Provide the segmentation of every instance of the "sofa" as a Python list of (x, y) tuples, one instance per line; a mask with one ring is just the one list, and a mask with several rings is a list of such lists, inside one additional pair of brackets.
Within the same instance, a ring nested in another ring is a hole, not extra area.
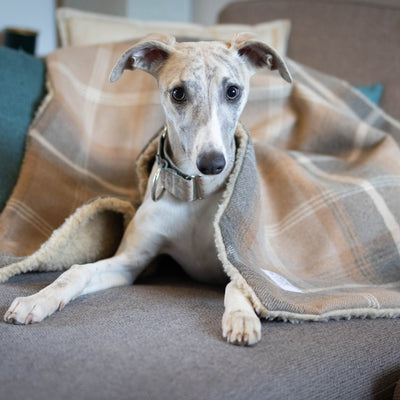
[[(79, 298), (61, 312), (39, 324), (22, 326), (0, 323), (0, 399), (11, 399), (147, 399), (400, 399), (400, 319), (354, 319), (347, 321), (309, 322), (297, 324), (275, 321), (262, 322), (262, 341), (252, 348), (228, 345), (221, 336), (221, 319), (223, 311), (223, 288), (200, 284), (188, 278), (172, 260), (163, 257), (158, 263), (157, 273), (142, 277), (133, 287), (116, 288)], [(288, 56), (311, 67), (339, 77), (359, 86), (383, 85), (383, 93), (379, 105), (393, 117), (399, 119), (400, 84), (397, 72), (400, 68), (400, 7), (395, 0), (370, 0), (361, 3), (355, 0), (265, 0), (230, 3), (218, 16), (221, 23), (257, 24), (269, 20), (290, 19), (292, 28), (288, 48)], [(3, 315), (14, 298), (35, 293), (59, 276), (58, 272), (19, 274), (0, 286), (0, 314)], [(35, 105), (41, 94), (37, 87)]]

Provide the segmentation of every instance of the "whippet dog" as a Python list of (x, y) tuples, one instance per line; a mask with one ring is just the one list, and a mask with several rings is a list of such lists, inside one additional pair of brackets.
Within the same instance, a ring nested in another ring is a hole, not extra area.
[[(185, 42), (177, 43), (172, 36), (152, 35), (137, 43), (123, 54), (111, 72), (110, 79), (112, 83), (120, 78), (124, 70), (142, 69), (157, 78), (162, 105), (166, 119), (165, 127), (144, 200), (126, 230), (116, 254), (110, 258), (83, 265), (74, 265), (62, 274), (51, 284), (32, 296), (15, 299), (4, 317), (6, 322), (27, 324), (39, 322), (67, 304), (76, 297), (108, 288), (131, 284), (157, 254), (169, 254), (181, 265), (188, 275), (202, 282), (227, 284), (225, 292), (225, 309), (222, 320), (222, 335), (230, 343), (241, 345), (252, 345), (259, 341), (261, 336), (261, 324), (249, 298), (233, 282), (229, 282), (218, 257), (214, 241), (213, 222), (225, 183), (233, 167), (235, 158), (235, 143), (234, 136), (238, 121), (248, 97), (250, 76), (261, 68), (277, 69), (284, 79), (290, 82), (291, 78), (285, 63), (275, 50), (248, 34), (240, 34), (233, 37), (230, 42)], [(172, 175), (184, 176), (182, 195), (175, 193), (173, 189), (157, 187), (162, 169), (173, 169)]]

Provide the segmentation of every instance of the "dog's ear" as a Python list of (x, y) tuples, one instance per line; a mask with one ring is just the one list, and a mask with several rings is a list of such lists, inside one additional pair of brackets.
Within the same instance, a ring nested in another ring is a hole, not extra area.
[(124, 70), (129, 69), (127, 70), (141, 69), (155, 76), (156, 76), (158, 71), (174, 50), (175, 38), (171, 36), (155, 34), (152, 34), (147, 36), (142, 40), (137, 43), (120, 56), (120, 58), (113, 68), (109, 78), (111, 83), (117, 81), (121, 76)]
[(230, 42), (230, 47), (234, 49), (238, 52), (239, 56), (245, 58), (247, 62), (254, 71), (258, 69), (266, 67), (272, 70), (278, 70), (283, 79), (290, 83), (293, 81), (289, 70), (285, 62), (276, 50), (261, 41), (257, 40), (255, 35), (248, 33), (241, 33), (233, 37)]

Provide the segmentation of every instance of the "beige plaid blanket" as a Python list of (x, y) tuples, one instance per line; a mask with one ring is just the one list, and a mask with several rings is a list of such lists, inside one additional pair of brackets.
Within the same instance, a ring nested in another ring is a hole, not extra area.
[[(400, 312), (400, 125), (344, 82), (318, 73), (289, 60), (288, 64), (294, 78), (294, 85), (288, 85), (270, 71), (254, 75), (249, 101), (241, 120), (252, 136), (251, 140), (239, 125), (237, 134), (240, 145), (235, 166), (215, 220), (215, 238), (220, 258), (228, 275), (246, 290), (261, 316), (292, 321), (358, 317), (397, 317)], [(0, 282), (18, 273), (37, 270), (62, 270), (74, 263), (86, 262), (113, 255), (125, 227), (140, 202), (139, 183), (133, 161), (164, 122), (155, 81), (143, 72), (126, 73), (116, 84), (108, 83), (109, 71), (128, 43), (121, 43), (81, 48), (66, 48), (51, 54), (47, 57), (49, 95), (40, 110), (29, 132), (25, 159), (17, 186), (0, 219)]]

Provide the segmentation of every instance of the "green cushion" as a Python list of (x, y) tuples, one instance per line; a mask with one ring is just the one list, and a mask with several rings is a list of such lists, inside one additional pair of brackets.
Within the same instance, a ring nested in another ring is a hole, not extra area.
[(0, 162), (0, 211), (2, 210), (16, 183), (24, 153), (25, 139), (26, 133), (36, 110), (44, 94), (45, 70), (44, 62), (23, 52), (0, 46)]

